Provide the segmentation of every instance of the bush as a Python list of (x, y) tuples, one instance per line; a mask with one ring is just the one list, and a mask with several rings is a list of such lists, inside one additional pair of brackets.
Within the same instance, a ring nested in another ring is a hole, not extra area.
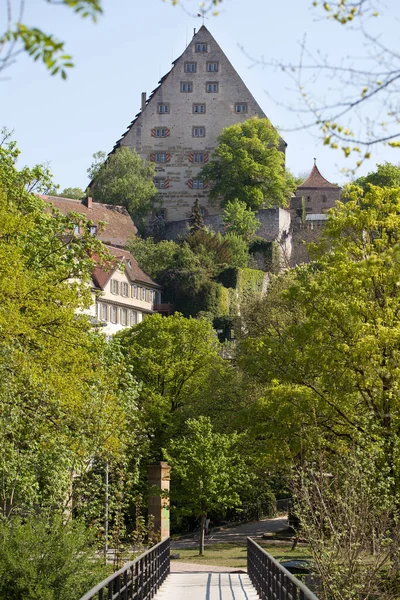
[(50, 520), (44, 517), (31, 517), (26, 520), (16, 518), (0, 523), (0, 600), (76, 600), (109, 574), (109, 570), (100, 560), (95, 558), (87, 530), (80, 522), (74, 521), (64, 524), (60, 516)]

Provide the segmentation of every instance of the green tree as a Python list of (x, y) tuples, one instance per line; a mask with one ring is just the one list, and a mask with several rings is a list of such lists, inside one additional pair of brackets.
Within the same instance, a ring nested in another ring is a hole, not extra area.
[(101, 164), (97, 163), (87, 170), (94, 178), (90, 185), (90, 192), (94, 201), (98, 202), (125, 206), (139, 227), (143, 227), (145, 217), (151, 212), (157, 198), (157, 190), (153, 184), (154, 165), (140, 157), (136, 151), (124, 146), (108, 156)]
[(240, 505), (240, 491), (245, 485), (247, 481), (247, 475), (244, 462), (239, 451), (239, 437), (234, 433), (227, 435), (214, 432), (210, 419), (205, 416), (197, 419), (188, 419), (186, 423), (187, 434), (169, 443), (168, 448), (164, 450), (164, 455), (172, 468), (173, 490), (177, 485), (177, 492), (172, 494), (172, 499), (179, 503), (179, 510), (185, 514), (200, 517), (200, 537), (199, 554), (204, 555), (204, 531), (205, 521), (208, 513), (214, 510), (231, 508)]
[[(0, 491), (2, 517), (8, 517), (14, 513), (44, 506), (59, 507), (65, 504), (73, 473), (78, 473), (88, 467), (94, 454), (101, 451), (120, 452), (119, 433), (126, 419), (125, 410), (131, 410), (129, 402), (119, 389), (122, 379), (133, 392), (128, 373), (118, 371), (118, 361), (111, 361), (106, 342), (102, 336), (92, 334), (89, 320), (82, 312), (91, 305), (90, 279), (93, 266), (92, 254), (104, 255), (101, 244), (86, 232), (79, 239), (72, 236), (77, 219), (82, 220), (82, 215), (62, 215), (55, 210), (50, 213), (48, 205), (26, 190), (41, 186), (40, 167), (18, 171), (15, 165), (19, 153), (12, 141), (0, 147), (0, 304), (0, 473), (2, 484)], [(47, 186), (48, 172), (43, 172), (44, 182)]]
[(212, 187), (209, 194), (211, 199), (222, 197), (222, 205), (226, 205), (230, 201), (238, 199), (245, 203), (249, 209), (256, 210), (265, 205), (286, 205), (288, 200), (296, 186), (291, 176), (285, 172), (285, 156), (281, 149), (282, 141), (277, 130), (272, 126), (268, 119), (251, 118), (244, 122), (225, 128), (218, 137), (218, 145), (209, 163), (204, 166), (199, 176), (206, 181), (212, 182)]
[(223, 219), (227, 232), (236, 234), (240, 236), (248, 242), (253, 238), (260, 224), (260, 223), (253, 211), (248, 208), (245, 202), (241, 201), (236, 198), (236, 199), (227, 202), (224, 210)]
[[(10, 2), (5, 5), (7, 29), (0, 37), (0, 46), (4, 55), (0, 59), (0, 72), (13, 65), (21, 52), (27, 53), (34, 61), (41, 60), (52, 75), (60, 74), (64, 80), (67, 76), (67, 69), (73, 67), (72, 59), (70, 55), (65, 54), (64, 43), (60, 41), (52, 34), (45, 33), (41, 28), (31, 26), (24, 22), (24, 13), (25, 5), (24, 0), (14, 3), (19, 5), (19, 9)], [(97, 17), (102, 12), (101, 0), (62, 0), (58, 2), (47, 0), (52, 4), (64, 6), (70, 8), (79, 16), (84, 18), (90, 17), (95, 21)]]
[(5, 600), (74, 600), (84, 594), (109, 574), (109, 569), (93, 556), (93, 541), (83, 525), (78, 521), (63, 522), (60, 516), (51, 519), (43, 515), (22, 520), (17, 517), (10, 522), (0, 522), (0, 597)]
[(192, 234), (198, 230), (204, 229), (204, 222), (199, 203), (198, 199), (196, 199), (193, 206), (191, 216), (189, 220), (189, 229)]
[(390, 163), (386, 162), (383, 164), (378, 164), (376, 170), (356, 179), (353, 183), (353, 185), (359, 185), (364, 191), (367, 191), (369, 185), (373, 185), (381, 187), (394, 188), (400, 188), (400, 167)]
[[(400, 333), (399, 309), (400, 301), (398, 286), (399, 277), (400, 199), (399, 189), (373, 187), (362, 195), (357, 187), (351, 191), (349, 201), (332, 209), (322, 241), (312, 248), (315, 263), (296, 269), (285, 286), (275, 293), (275, 299), (267, 295), (265, 311), (261, 308), (262, 318), (248, 322), (249, 337), (242, 342), (242, 366), (267, 386), (265, 392), (272, 415), (275, 410), (286, 415), (291, 428), (295, 427), (300, 446), (315, 442), (315, 438), (334, 451), (349, 442), (362, 445), (379, 444), (382, 449), (382, 460), (391, 474), (394, 494), (398, 493), (400, 479), (398, 455), (400, 429), (398, 388), (400, 373), (397, 369)], [(275, 303), (272, 310), (266, 310), (271, 301)]]
[(84, 198), (85, 194), (83, 190), (81, 188), (77, 187), (68, 187), (70, 188), (66, 188), (61, 192), (56, 193), (58, 194), (53, 194), (59, 197), (81, 200)]
[(188, 319), (176, 312), (173, 316), (165, 318), (158, 314), (152, 315), (133, 328), (120, 332), (116, 337), (127, 364), (141, 383), (138, 405), (143, 414), (148, 434), (151, 438), (153, 459), (160, 459), (161, 449), (167, 442), (181, 427), (185, 412), (209, 375), (221, 362), (218, 352), (218, 344), (210, 324), (204, 320)]

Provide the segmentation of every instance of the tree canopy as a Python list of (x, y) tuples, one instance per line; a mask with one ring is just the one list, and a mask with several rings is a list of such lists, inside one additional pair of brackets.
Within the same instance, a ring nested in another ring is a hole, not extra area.
[(87, 171), (92, 178), (90, 192), (94, 201), (98, 202), (125, 206), (139, 227), (143, 222), (144, 217), (151, 211), (157, 198), (157, 190), (153, 183), (154, 165), (140, 157), (136, 150), (124, 147), (117, 150), (106, 158), (102, 152), (94, 154), (95, 162)]
[(221, 203), (223, 206), (238, 199), (246, 204), (249, 209), (256, 210), (263, 206), (276, 205), (285, 206), (295, 187), (292, 177), (285, 172), (285, 160), (282, 141), (277, 130), (272, 126), (268, 119), (251, 118), (244, 122), (233, 125), (222, 130), (218, 138), (218, 145), (211, 158), (210, 162), (203, 167), (199, 177), (213, 183), (209, 195), (212, 200), (222, 197)]

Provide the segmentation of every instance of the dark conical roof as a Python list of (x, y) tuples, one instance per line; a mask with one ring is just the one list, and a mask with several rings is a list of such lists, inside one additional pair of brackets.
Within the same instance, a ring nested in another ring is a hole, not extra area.
[(338, 190), (339, 186), (331, 183), (322, 176), (315, 163), (307, 179), (303, 183), (298, 186), (298, 188), (334, 188)]

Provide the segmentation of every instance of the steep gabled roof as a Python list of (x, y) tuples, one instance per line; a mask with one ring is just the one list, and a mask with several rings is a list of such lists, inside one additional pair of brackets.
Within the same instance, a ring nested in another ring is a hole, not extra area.
[(106, 246), (107, 251), (116, 258), (107, 264), (100, 264), (93, 269), (92, 278), (95, 286), (103, 290), (113, 273), (120, 267), (123, 262), (129, 278), (132, 282), (144, 283), (150, 285), (154, 288), (162, 288), (155, 281), (140, 268), (136, 260), (131, 253), (125, 250), (111, 246)]
[[(208, 43), (212, 43), (218, 50), (233, 70), (241, 85), (247, 90), (248, 94), (252, 97), (252, 95), (237, 72), (236, 72), (229, 60), (212, 35), (203, 24), (194, 35), (192, 39), (181, 55), (173, 61), (171, 69), (159, 80), (158, 85), (151, 93), (147, 99), (143, 110), (136, 114), (134, 119), (132, 120), (127, 129), (115, 144), (110, 154), (120, 147), (121, 143), (131, 130), (143, 113), (155, 95), (161, 87), (167, 80), (175, 67), (185, 56), (189, 51), (190, 46), (195, 42), (197, 37), (202, 41), (206, 40)], [(261, 118), (267, 117), (254, 98), (253, 99)], [(286, 142), (281, 137), (283, 145), (287, 146)]]
[(331, 183), (322, 176), (317, 167), (315, 163), (307, 179), (303, 183), (299, 185), (297, 189), (312, 188), (326, 188), (341, 189), (338, 185)]
[(52, 205), (65, 215), (71, 212), (76, 212), (81, 214), (91, 221), (96, 225), (100, 222), (105, 223), (104, 229), (98, 232), (97, 236), (103, 243), (115, 246), (126, 247), (128, 240), (136, 235), (137, 230), (128, 212), (125, 207), (121, 206), (92, 202), (89, 206), (83, 201), (72, 199), (46, 195), (39, 195), (39, 197), (47, 203)]

